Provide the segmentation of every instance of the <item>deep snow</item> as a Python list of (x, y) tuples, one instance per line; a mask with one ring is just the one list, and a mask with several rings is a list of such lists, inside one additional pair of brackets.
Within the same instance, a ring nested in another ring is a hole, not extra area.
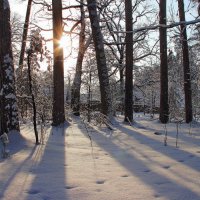
[(10, 147), (11, 157), (9, 158), (0, 160), (0, 199), (5, 200), (115, 200), (200, 200), (200, 142), (199, 123), (193, 123), (189, 134), (190, 125), (184, 124), (179, 125), (179, 131), (178, 148), (176, 148), (176, 124), (167, 124), (167, 146), (164, 146), (165, 131), (164, 126), (156, 120), (153, 120), (140, 114), (134, 117), (136, 121), (133, 127), (126, 124), (122, 123), (122, 118), (117, 118), (113, 125), (114, 131), (109, 130), (104, 127), (85, 127), (84, 123), (78, 118), (73, 118), (68, 126), (57, 128), (48, 127), (45, 136), (45, 145), (34, 146), (34, 135), (32, 126), (26, 125), (21, 126), (21, 137), (14, 133), (10, 134)]

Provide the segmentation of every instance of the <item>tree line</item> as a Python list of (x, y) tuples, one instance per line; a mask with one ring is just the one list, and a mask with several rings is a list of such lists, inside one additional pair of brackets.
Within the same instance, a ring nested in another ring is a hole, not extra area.
[[(19, 130), (19, 118), (23, 119), (25, 115), (32, 115), (35, 123), (36, 143), (38, 143), (36, 120), (44, 121), (44, 118), (52, 118), (52, 124), (57, 126), (65, 122), (66, 102), (69, 103), (73, 114), (79, 116), (83, 111), (82, 101), (83, 93), (87, 94), (87, 105), (85, 109), (89, 115), (92, 111), (92, 87), (94, 99), (100, 101), (100, 111), (105, 117), (112, 118), (116, 113), (116, 108), (120, 106), (120, 110), (124, 117), (125, 122), (133, 123), (133, 112), (134, 104), (138, 99), (142, 99), (144, 107), (149, 97), (149, 88), (151, 88), (151, 106), (155, 104), (157, 97), (159, 102), (159, 118), (162, 124), (169, 122), (175, 108), (181, 112), (179, 106), (184, 104), (184, 119), (188, 124), (194, 119), (193, 106), (198, 96), (192, 95), (192, 91), (198, 92), (198, 80), (193, 84), (192, 75), (194, 57), (191, 53), (190, 47), (198, 50), (198, 19), (188, 24), (186, 21), (184, 0), (177, 1), (179, 21), (172, 21), (173, 26), (169, 26), (168, 15), (173, 20), (174, 14), (167, 11), (167, 0), (155, 1), (154, 5), (150, 7), (150, 1), (136, 0), (115, 1), (111, 0), (97, 1), (98, 0), (75, 1), (73, 5), (67, 5), (65, 1), (58, 0), (46, 1), (28, 0), (25, 21), (22, 26), (16, 25), (18, 19), (10, 18), (10, 8), (8, 0), (3, 0), (0, 4), (0, 85), (1, 107), (0, 116), (1, 124), (0, 129), (2, 134), (13, 129)], [(59, 43), (64, 33), (71, 36), (72, 40), (78, 40), (78, 48), (74, 51), (77, 55), (76, 65), (73, 72), (73, 77), (69, 74), (67, 84), (64, 80), (64, 52)], [(37, 25), (30, 20), (32, 6), (36, 6), (38, 10), (34, 15), (43, 15), (45, 20), (52, 19), (53, 40), (53, 56), (44, 44), (45, 38), (40, 33), (46, 29)], [(45, 73), (40, 72), (40, 64), (44, 59), (48, 66)], [(187, 30), (190, 24), (194, 24), (190, 29), (194, 29), (194, 33), (188, 41)], [(168, 45), (169, 39), (173, 39), (175, 46), (173, 50)], [(178, 102), (184, 95), (184, 103), (178, 106)], [(177, 91), (183, 87), (183, 91), (178, 98)], [(67, 24), (71, 26), (70, 30), (65, 30)], [(68, 91), (65, 98), (65, 83)], [(176, 49), (177, 44), (183, 50)], [(197, 6), (197, 2), (193, 2), (193, 6)], [(34, 111), (26, 111), (31, 107)], [(177, 57), (180, 62), (175, 64)], [(177, 71), (183, 71), (179, 76)], [(20, 33), (22, 37), (15, 37)], [(155, 79), (151, 78), (159, 73)], [(137, 97), (136, 91), (141, 94)], [(14, 64), (19, 67), (14, 69)], [(153, 39), (150, 38), (153, 31)], [(148, 72), (150, 77), (146, 79)], [(179, 117), (177, 113), (174, 117)], [(178, 75), (172, 78), (174, 74)]]

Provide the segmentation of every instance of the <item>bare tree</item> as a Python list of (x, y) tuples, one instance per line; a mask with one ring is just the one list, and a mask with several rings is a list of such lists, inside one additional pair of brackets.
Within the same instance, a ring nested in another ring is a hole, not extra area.
[(92, 34), (95, 48), (96, 54), (97, 66), (99, 79), (101, 96), (101, 109), (102, 113), (106, 115), (110, 115), (111, 113), (111, 103), (110, 88), (108, 72), (106, 61), (106, 58), (104, 49), (103, 38), (100, 27), (98, 14), (97, 11), (97, 4), (96, 0), (87, 0), (89, 15), (90, 20), (91, 24)]
[(19, 64), (20, 70), (23, 66), (24, 57), (25, 51), (27, 38), (29, 23), (31, 10), (32, 4), (32, 0), (28, 0), (26, 15), (25, 20), (23, 31), (21, 46), (21, 49), (19, 61)]
[(71, 92), (72, 97), (71, 98), (71, 104), (73, 111), (74, 115), (80, 116), (80, 96), (81, 80), (82, 70), (82, 66), (85, 50), (86, 50), (85, 45), (85, 13), (83, 5), (83, 0), (81, 0), (80, 4), (81, 4), (80, 10), (81, 12), (81, 28), (79, 36), (79, 47), (77, 61), (76, 66), (76, 70), (74, 79)]
[[(162, 124), (163, 123), (167, 123), (169, 119), (169, 114), (168, 95), (168, 69), (167, 50), (167, 30), (165, 27), (161, 27), (159, 28), (160, 38), (160, 114), (159, 118)], [(159, 19), (160, 17), (159, 24), (166, 25), (166, 0), (160, 0), (159, 6), (160, 8)]]
[(63, 30), (62, 29), (62, 1), (60, 0), (52, 0), (53, 21), (53, 41), (54, 57), (53, 76), (54, 84), (53, 105), (53, 125), (57, 126), (57, 125), (61, 124), (65, 121), (64, 104), (64, 77), (63, 56), (63, 49), (59, 44), (60, 38), (61, 40)]
[(13, 56), (11, 40), (11, 36), (10, 15), (10, 8), (8, 0), (5, 0), (0, 2), (0, 91), (1, 111), (0, 115), (1, 119), (1, 134), (10, 130), (15, 129), (19, 130), (18, 112), (15, 91), (15, 84), (14, 71)]
[[(190, 123), (191, 122), (193, 118), (192, 109), (192, 96), (191, 85), (190, 70), (189, 53), (188, 49), (187, 32), (186, 25), (182, 24), (181, 26), (180, 24), (181, 30), (181, 36), (180, 34), (182, 46), (183, 59), (184, 77), (184, 83), (185, 101), (185, 115), (186, 123)], [(185, 21), (185, 17), (184, 2), (183, 0), (178, 0), (179, 15), (180, 21)]]
[(126, 27), (126, 36), (125, 40), (126, 44), (126, 56), (125, 81), (125, 121), (129, 121), (132, 122), (133, 120), (133, 27), (132, 22), (133, 24), (132, 15), (132, 0), (125, 0), (125, 9)]

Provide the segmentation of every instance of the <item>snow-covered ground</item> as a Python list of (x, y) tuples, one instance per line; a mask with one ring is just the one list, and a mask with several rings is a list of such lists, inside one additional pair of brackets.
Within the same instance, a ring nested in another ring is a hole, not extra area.
[(183, 124), (179, 125), (178, 146), (176, 149), (176, 124), (167, 124), (167, 146), (164, 145), (165, 131), (165, 127), (156, 120), (151, 120), (141, 114), (137, 114), (135, 125), (132, 127), (127, 124), (122, 123), (122, 118), (117, 118), (113, 125), (114, 131), (109, 130), (104, 127), (98, 128), (85, 126), (83, 122), (78, 118), (74, 118), (67, 127), (54, 128), (48, 127), (45, 137), (45, 145), (34, 146), (34, 135), (32, 126), (24, 125), (21, 128), (22, 137), (15, 134), (10, 134), (10, 145), (11, 157), (9, 158), (0, 160), (0, 199), (5, 200), (119, 200), (200, 200), (200, 135), (198, 122), (191, 125)]

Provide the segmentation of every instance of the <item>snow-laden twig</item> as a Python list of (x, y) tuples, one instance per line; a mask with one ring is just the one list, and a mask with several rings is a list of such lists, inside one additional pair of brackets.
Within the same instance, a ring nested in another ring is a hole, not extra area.
[(186, 25), (184, 26), (195, 24), (200, 23), (200, 19), (194, 19), (196, 20), (187, 21), (175, 22), (167, 25), (163, 24), (154, 25), (150, 26), (147, 26), (135, 29), (132, 31), (113, 31), (113, 33), (133, 33), (131, 32), (135, 33), (143, 31), (152, 30), (154, 30), (160, 28), (164, 28), (169, 29), (167, 28), (172, 28), (182, 25)]

